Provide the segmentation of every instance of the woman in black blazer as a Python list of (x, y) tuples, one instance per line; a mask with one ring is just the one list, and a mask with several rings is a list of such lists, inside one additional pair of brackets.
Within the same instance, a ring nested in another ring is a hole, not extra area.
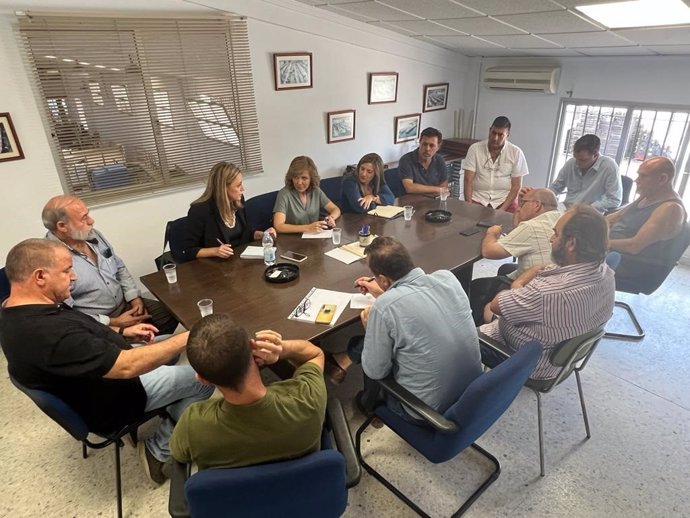
[[(244, 207), (244, 190), (241, 171), (233, 163), (221, 162), (211, 168), (205, 192), (192, 203), (188, 212), (183, 243), (183, 254), (187, 260), (204, 257), (216, 257), (226, 259), (234, 255), (233, 246), (238, 246), (254, 240), (261, 239), (263, 232), (259, 230), (253, 232), (248, 224)], [(275, 230), (271, 228), (267, 230), (275, 237)]]

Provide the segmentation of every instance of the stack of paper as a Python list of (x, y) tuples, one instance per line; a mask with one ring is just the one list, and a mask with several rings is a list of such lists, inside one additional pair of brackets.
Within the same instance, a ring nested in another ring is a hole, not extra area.
[(332, 235), (332, 229), (327, 229), (316, 232), (305, 232), (302, 234), (302, 238), (307, 239), (331, 239)]
[(329, 290), (321, 289), (313, 287), (309, 292), (291, 312), (287, 319), (310, 323), (315, 323), (316, 318), (320, 311), (324, 305), (335, 305), (337, 308), (329, 325), (332, 327), (350, 302), (352, 294), (348, 293)]
[(263, 247), (259, 246), (247, 246), (245, 250), (241, 253), (240, 258), (243, 259), (263, 259)]
[(404, 207), (390, 206), (378, 206), (374, 209), (368, 211), (369, 216), (370, 215), (381, 217), (388, 219), (399, 217), (404, 211)]

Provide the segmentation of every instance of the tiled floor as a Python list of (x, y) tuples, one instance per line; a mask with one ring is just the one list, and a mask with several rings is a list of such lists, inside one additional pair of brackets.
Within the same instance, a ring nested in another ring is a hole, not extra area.
[[(555, 392), (544, 397), (547, 477), (539, 477), (535, 395), (524, 390), (509, 410), (479, 442), (502, 461), (502, 475), (475, 504), (466, 516), (559, 516), (654, 517), (690, 515), (690, 402), (689, 349), (690, 315), (686, 295), (690, 290), (690, 267), (678, 267), (653, 296), (617, 296), (633, 304), (648, 336), (640, 343), (603, 340), (582, 376), (592, 429), (592, 439), (586, 440), (574, 379), (567, 380)], [(74, 517), (115, 516), (115, 507), (112, 450), (94, 451), (88, 460), (82, 459), (79, 445), (9, 384), (4, 357), (0, 357), (0, 460), (4, 473), (0, 494), (0, 517)], [(448, 516), (488, 471), (488, 463), (474, 453), (466, 453), (446, 464), (433, 466), (410, 450), (386, 428), (366, 433), (364, 451), (371, 463), (394, 480), (433, 516)], [(125, 517), (167, 517), (168, 484), (153, 489), (143, 476), (134, 450), (126, 446), (122, 452)], [(351, 491), (346, 516), (406, 517), (414, 514), (365, 472), (359, 485)], [(330, 391), (343, 400), (354, 431), (362, 419), (350, 402), (362, 383), (358, 371), (353, 371), (345, 383)], [(497, 263), (485, 261), (478, 265), (477, 276), (494, 274)], [(612, 325), (621, 325), (618, 313)], [(341, 340), (328, 347), (341, 348)]]

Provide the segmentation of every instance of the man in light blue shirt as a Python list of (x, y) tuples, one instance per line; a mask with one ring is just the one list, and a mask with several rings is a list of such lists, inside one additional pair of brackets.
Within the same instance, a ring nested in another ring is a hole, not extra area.
[(600, 146), (600, 139), (596, 135), (588, 134), (578, 139), (574, 144), (573, 157), (568, 160), (560, 171), (556, 179), (549, 188), (557, 194), (567, 191), (564, 203), (567, 209), (576, 204), (585, 204), (590, 205), (600, 212), (604, 212), (615, 209), (620, 206), (622, 198), (622, 185), (617, 164), (610, 158), (599, 154)]
[[(456, 278), (450, 271), (442, 270), (427, 275), (421, 268), (415, 267), (407, 250), (397, 239), (390, 237), (378, 237), (366, 248), (366, 257), (374, 278), (360, 277), (355, 284), (364, 293), (371, 293), (377, 301), (362, 312), (361, 317), (366, 333), (364, 337), (356, 337), (350, 341), (347, 352), (327, 358), (326, 375), (334, 382), (341, 382), (346, 368), (353, 363), (361, 363), (365, 374), (372, 379), (382, 379), (392, 375), (398, 383), (436, 410), (442, 413), (463, 393), (465, 389), (482, 371), (476, 332), (467, 296)], [(415, 420), (398, 402), (388, 401), (389, 408), (406, 418)]]

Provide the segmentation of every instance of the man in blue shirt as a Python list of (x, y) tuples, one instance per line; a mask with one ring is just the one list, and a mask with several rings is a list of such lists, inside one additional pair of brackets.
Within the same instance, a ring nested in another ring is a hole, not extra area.
[[(335, 383), (342, 382), (347, 368), (353, 363), (361, 363), (364, 372), (370, 379), (382, 379), (392, 375), (395, 381), (436, 410), (442, 413), (463, 393), (465, 389), (481, 372), (479, 346), (467, 296), (455, 276), (445, 269), (429, 274), (414, 266), (408, 251), (397, 239), (390, 237), (377, 237), (366, 249), (367, 260), (374, 277), (360, 277), (355, 283), (362, 293), (371, 293), (377, 300), (362, 312), (361, 317), (366, 333), (364, 337), (354, 337), (348, 346), (348, 352), (327, 357), (326, 375)], [(406, 419), (415, 420), (398, 401), (387, 401), (389, 407)]]
[(434, 128), (428, 127), (422, 131), (418, 148), (402, 156), (399, 162), (399, 172), (402, 183), (407, 193), (428, 194), (439, 195), (439, 188), (448, 186), (446, 163), (442, 156), (437, 153), (440, 148), (442, 140), (442, 133)]

